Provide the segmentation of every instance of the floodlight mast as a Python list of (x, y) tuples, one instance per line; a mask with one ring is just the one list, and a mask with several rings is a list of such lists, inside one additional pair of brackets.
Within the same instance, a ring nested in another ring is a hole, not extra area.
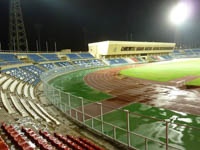
[(23, 18), (22, 13), (20, 0), (10, 0), (9, 18), (9, 49), (12, 50), (28, 50), (28, 45), (26, 33)]
[(188, 18), (190, 14), (190, 9), (188, 5), (189, 4), (187, 4), (183, 2), (180, 2), (172, 9), (169, 17), (170, 17), (170, 21), (174, 24), (176, 25), (180, 25), (184, 23)]
[(187, 3), (183, 1), (181, 2), (180, 2), (174, 7), (172, 9), (169, 16), (170, 22), (175, 25), (175, 34), (174, 41), (177, 45), (178, 47), (178, 44), (180, 48), (181, 47), (180, 45), (179, 32), (178, 30), (182, 24), (184, 24), (188, 18), (189, 18), (191, 9), (190, 10), (190, 5)]

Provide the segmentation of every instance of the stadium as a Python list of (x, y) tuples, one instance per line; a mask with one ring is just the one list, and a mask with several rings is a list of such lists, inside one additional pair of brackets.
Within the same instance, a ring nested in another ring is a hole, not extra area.
[[(0, 150), (95, 150), (119, 150), (117, 149), (132, 150), (199, 150), (200, 144), (200, 104), (199, 100), (200, 94), (200, 48), (184, 48), (177, 45), (176, 41), (172, 42), (153, 42), (109, 40), (105, 41), (88, 43), (88, 51), (72, 51), (69, 49), (57, 50), (55, 42), (55, 51), (50, 51), (46, 42), (46, 47), (47, 51), (40, 51), (38, 43), (36, 42), (37, 51), (28, 51), (28, 45), (26, 37), (25, 30), (15, 31), (19, 33), (19, 39), (15, 38), (15, 33), (9, 45), (11, 50), (2, 50), (0, 45), (0, 119), (1, 126), (0, 133)], [(19, 27), (25, 28), (20, 23)]]

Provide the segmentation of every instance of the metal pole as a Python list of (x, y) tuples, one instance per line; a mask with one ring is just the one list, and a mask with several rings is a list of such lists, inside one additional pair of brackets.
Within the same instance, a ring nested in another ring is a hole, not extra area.
[(84, 105), (84, 101), (82, 97), (81, 99), (82, 109), (83, 119), (83, 123), (85, 123), (85, 116)]
[(68, 93), (69, 106), (70, 111), (69, 112), (71, 117), (71, 104), (70, 97), (70, 93)]
[(38, 41), (36, 39), (36, 44), (37, 54), (39, 50), (39, 48)]
[(28, 41), (26, 39), (26, 48), (28, 54)]
[(57, 50), (57, 43), (56, 42), (54, 43), (55, 47), (55, 53)]
[(75, 117), (77, 121), (78, 119), (78, 114), (76, 109), (74, 109), (76, 113), (75, 112)]
[(92, 116), (92, 130), (94, 127), (94, 121)]
[(103, 112), (102, 103), (98, 103), (96, 104), (100, 105), (100, 110), (101, 124), (101, 128), (102, 134), (104, 131), (104, 130), (103, 126), (104, 128), (103, 123)]
[(166, 150), (168, 150), (168, 122), (166, 122)]
[(145, 138), (145, 150), (148, 150), (148, 139)]
[(13, 50), (15, 51), (15, 37), (13, 40), (13, 47), (14, 49)]
[(116, 138), (116, 128), (117, 127), (113, 126), (113, 136), (115, 140)]
[(130, 127), (129, 114), (129, 110), (123, 110), (126, 112), (127, 120), (127, 139), (128, 145), (130, 148)]
[(61, 91), (59, 90), (58, 89), (59, 93), (59, 98), (61, 104), (62, 102)]
[(66, 104), (64, 104), (64, 110), (65, 114), (67, 110), (66, 108)]
[(54, 99), (53, 104), (56, 105), (55, 99), (56, 101), (55, 96), (54, 87), (53, 89), (53, 101)]
[(46, 40), (46, 48), (48, 54), (48, 42)]

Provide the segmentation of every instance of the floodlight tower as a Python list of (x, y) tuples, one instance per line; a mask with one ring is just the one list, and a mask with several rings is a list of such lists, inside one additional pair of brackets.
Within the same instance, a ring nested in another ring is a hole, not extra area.
[(179, 29), (181, 25), (184, 24), (185, 21), (189, 18), (191, 11), (191, 9), (189, 4), (183, 1), (184, 2), (180, 2), (171, 10), (169, 18), (172, 24), (173, 23), (175, 26), (175, 37), (174, 41), (175, 43), (180, 42), (179, 39), (178, 27)]
[(22, 13), (20, 0), (10, 0), (9, 18), (9, 49), (12, 50), (28, 50), (28, 45), (26, 33), (23, 18)]

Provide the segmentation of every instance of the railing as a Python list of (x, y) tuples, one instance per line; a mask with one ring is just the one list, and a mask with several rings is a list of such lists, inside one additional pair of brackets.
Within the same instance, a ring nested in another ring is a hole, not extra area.
[[(62, 53), (60, 54), (64, 53), (62, 54), (67, 54), (67, 52), (63, 52), (59, 50), (55, 51), (56, 50), (48, 50), (50, 51), (45, 50), (41, 51), (40, 49), (40, 51), (34, 50), (36, 51), (32, 50), (10, 50), (0, 49), (0, 53), (12, 53), (10, 54), (17, 53), (32, 53), (30, 54), (34, 53), (32, 54), (39, 53), (43, 53), (41, 54), (45, 53), (44, 54), (48, 53), (52, 54), (50, 53), (55, 54), (57, 52), (58, 53)], [(88, 53), (88, 51), (74, 51), (72, 52), (71, 52), (68, 54), (73, 53), (71, 54), (75, 53), (79, 53), (77, 54), (82, 53)]]
[[(139, 148), (135, 144), (140, 145), (140, 149), (149, 150), (163, 149), (168, 150), (180, 150), (185, 148), (178, 146), (173, 146), (169, 144), (169, 126), (179, 126), (200, 131), (200, 129), (180, 124), (168, 122), (168, 121), (158, 119), (131, 112), (127, 110), (118, 109), (112, 108), (112, 106), (103, 105), (102, 103), (90, 101), (81, 97), (76, 96), (56, 88), (49, 84), (49, 81), (62, 74), (78, 71), (85, 69), (97, 68), (97, 66), (92, 66), (85, 65), (81, 66), (69, 66), (60, 68), (56, 68), (47, 72), (46, 72), (41, 75), (41, 79), (43, 82), (44, 92), (49, 101), (65, 114), (74, 120), (85, 126), (111, 139), (131, 148), (135, 149)], [(162, 136), (164, 139), (163, 141), (159, 141), (149, 137), (139, 134), (130, 130), (135, 123), (129, 118), (134, 117), (138, 119), (142, 117), (155, 122), (159, 125), (166, 129)], [(106, 110), (111, 110), (119, 113), (115, 122), (115, 120), (111, 123), (107, 121), (108, 119), (112, 120), (112, 118), (107, 118), (106, 115), (107, 114)], [(101, 66), (97, 69), (103, 69)], [(122, 126), (120, 128), (119, 124)], [(117, 121), (122, 120), (124, 121)]]

